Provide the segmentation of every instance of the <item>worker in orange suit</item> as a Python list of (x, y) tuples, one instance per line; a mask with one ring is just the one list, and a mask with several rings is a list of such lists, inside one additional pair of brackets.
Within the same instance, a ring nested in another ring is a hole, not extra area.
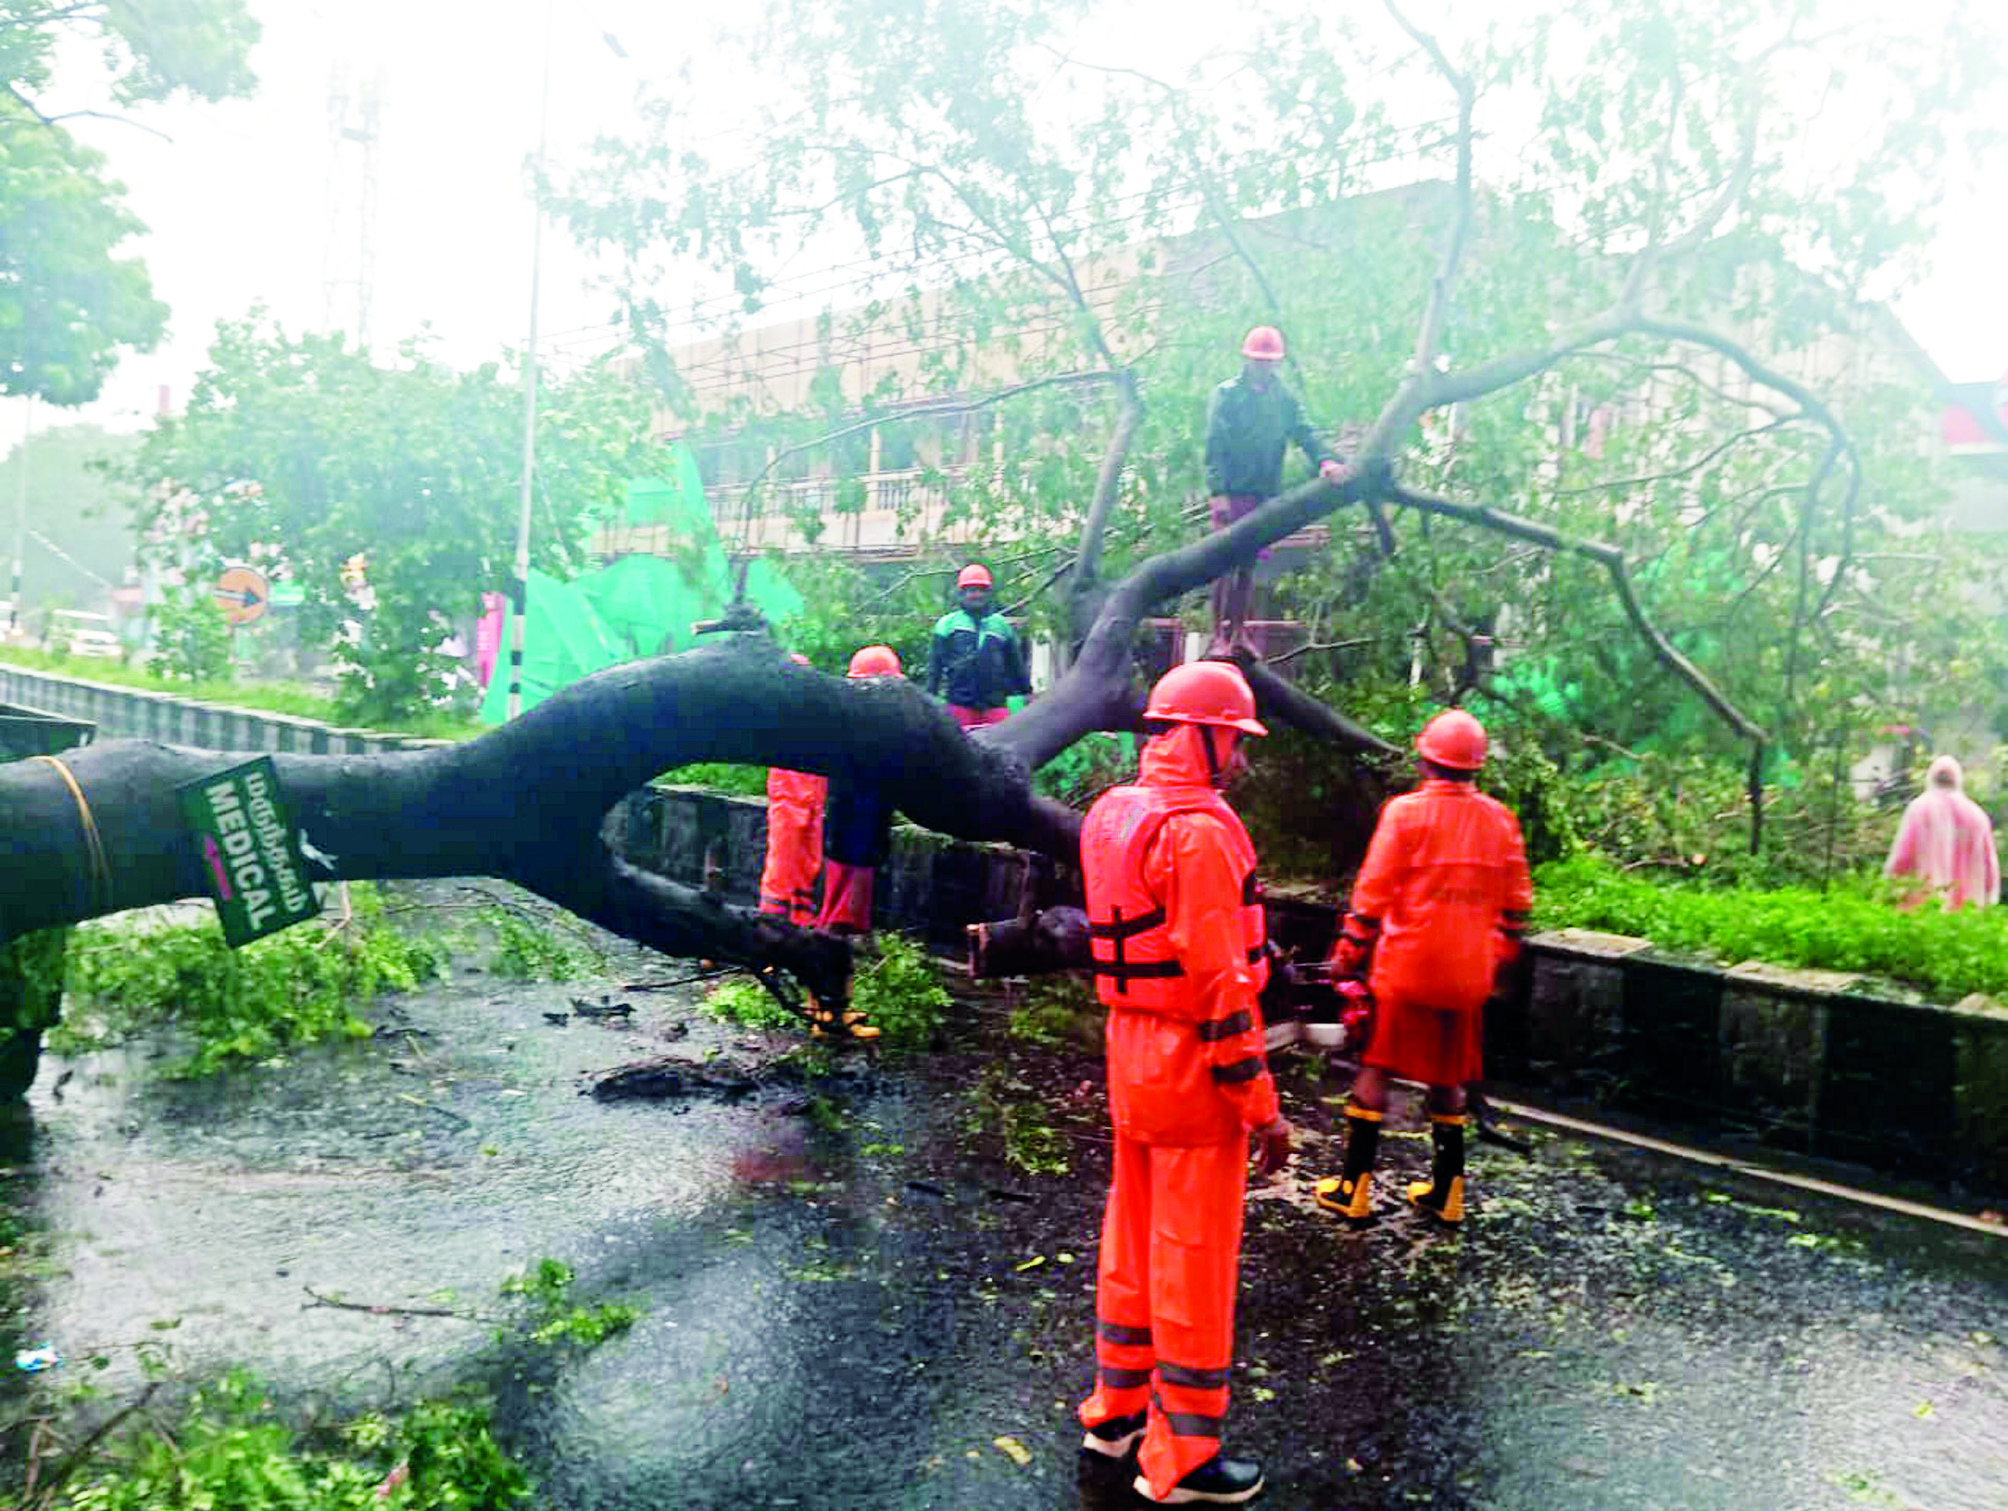
[(1374, 1031), (1348, 1101), (1342, 1173), (1315, 1184), (1317, 1205), (1357, 1223), (1371, 1220), (1373, 1174), (1390, 1075), (1426, 1084), (1433, 1139), (1432, 1178), (1408, 1185), (1407, 1196), (1419, 1209), (1448, 1224), (1462, 1222), (1465, 1206), (1466, 1085), (1482, 1080), (1482, 1009), (1503, 970), (1517, 957), (1533, 898), (1519, 824), (1509, 809), (1474, 786), (1489, 749), (1485, 729), (1473, 715), (1454, 708), (1433, 717), (1416, 740), (1424, 783), (1386, 803), (1354, 887), (1332, 958), (1342, 976), (1366, 976), (1377, 1005)]
[(1249, 1134), (1255, 1135), (1257, 1173), (1272, 1174), (1288, 1161), (1291, 1135), (1267, 1067), (1257, 993), (1266, 979), (1265, 934), (1252, 843), (1219, 790), (1244, 767), (1242, 736), (1264, 734), (1248, 684), (1231, 662), (1207, 661), (1175, 667), (1151, 691), (1138, 781), (1106, 792), (1085, 818), (1081, 847), (1095, 980), (1106, 1014), (1106, 1051), (1115, 1149), (1097, 1270), (1096, 1389), (1078, 1410), (1089, 1462), (1137, 1460), (1136, 1492), (1152, 1504), (1239, 1504), (1263, 1488), (1258, 1464), (1224, 1457), (1220, 1442), (1227, 1402)]
[[(816, 887), (823, 863), (823, 825), (827, 783), (825, 777), (772, 766), (767, 777), (768, 810), (766, 851), (760, 886), (759, 912), (783, 917), (801, 928), (813, 925), (817, 917)], [(801, 666), (811, 665), (805, 655), (791, 654), (790, 660)]]

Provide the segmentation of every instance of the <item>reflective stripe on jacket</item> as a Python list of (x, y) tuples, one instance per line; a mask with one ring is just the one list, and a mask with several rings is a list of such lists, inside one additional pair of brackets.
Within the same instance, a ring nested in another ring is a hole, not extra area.
[[(1257, 990), (1266, 977), (1260, 903), (1251, 899), (1254, 852), (1239, 818), (1209, 786), (1197, 727), (1181, 726), (1146, 745), (1140, 783), (1107, 793), (1091, 810), (1083, 832), (1083, 865), (1091, 930), (1098, 921), (1110, 930), (1092, 943), (1101, 969), (1115, 966), (1119, 944), (1124, 971), (1106, 970), (1098, 979), (1098, 992), (1108, 1007), (1106, 1041), (1111, 1118), (1122, 1135), (1150, 1145), (1191, 1146), (1231, 1142), (1277, 1115), (1276, 1095), (1266, 1062)], [(1120, 939), (1114, 932), (1118, 909), (1126, 922)], [(1131, 933), (1127, 926), (1146, 920), (1149, 926)]]
[(1177, 1015), (1186, 995), (1178, 981), (1185, 973), (1171, 946), (1165, 906), (1144, 885), (1143, 861), (1164, 823), (1176, 813), (1206, 812), (1221, 818), (1228, 829), (1228, 854), (1241, 879), (1239, 894), (1242, 944), (1258, 990), (1266, 982), (1265, 927), (1253, 847), (1238, 817), (1213, 788), (1130, 786), (1112, 789), (1092, 809), (1082, 832), (1083, 867), (1088, 876), (1090, 936), (1097, 992), (1104, 1004)]
[(1532, 889), (1519, 825), (1511, 811), (1467, 782), (1430, 779), (1418, 790), (1392, 799), (1385, 805), (1350, 899), (1346, 931), (1373, 942), (1370, 982), (1375, 994), (1445, 1010), (1476, 1011), (1491, 994), (1496, 969), (1513, 944), (1532, 904)]

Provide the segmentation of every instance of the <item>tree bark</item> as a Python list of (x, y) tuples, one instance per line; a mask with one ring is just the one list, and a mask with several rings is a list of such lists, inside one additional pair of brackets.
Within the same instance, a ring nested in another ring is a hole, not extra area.
[[(1128, 655), (1139, 621), (1156, 604), (1202, 584), (1315, 518), (1369, 491), (1366, 472), (1342, 484), (1313, 483), (1271, 502), (1229, 530), (1148, 560), (1112, 590), (1079, 659), (1054, 688), (1008, 722), (967, 734), (913, 684), (894, 679), (844, 680), (792, 664), (765, 635), (735, 632), (690, 652), (615, 666), (582, 679), (511, 723), (459, 746), (365, 757), (276, 754), (272, 758), (316, 880), (491, 876), (515, 882), (585, 919), (668, 954), (781, 967), (819, 997), (842, 1000), (850, 955), (843, 941), (783, 924), (643, 871), (617, 857), (601, 832), (608, 813), (628, 793), (676, 767), (702, 761), (777, 765), (884, 787), (915, 824), (961, 839), (1002, 841), (1077, 862), (1080, 814), (1031, 790), (1031, 771), (1093, 729), (1135, 729), (1141, 706)], [(175, 790), (241, 763), (246, 757), (122, 739), (65, 753), (109, 862), (109, 877), (93, 876), (83, 814), (60, 774), (39, 761), (0, 766), (0, 939), (207, 892), (204, 864), (181, 818)]]

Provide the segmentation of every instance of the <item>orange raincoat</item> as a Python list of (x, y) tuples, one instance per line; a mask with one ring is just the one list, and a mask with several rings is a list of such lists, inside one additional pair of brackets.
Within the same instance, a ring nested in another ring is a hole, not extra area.
[(1081, 844), (1099, 996), (1109, 1008), (1105, 1038), (1115, 1151), (1097, 1273), (1097, 1387), (1078, 1413), (1089, 1428), (1149, 1408), (1139, 1466), (1158, 1497), (1218, 1451), (1227, 1402), (1246, 1167), (1246, 1132), (1278, 1116), (1277, 1096), (1266, 1065), (1257, 991), (1267, 969), (1260, 953), (1261, 911), (1251, 882), (1255, 853), (1239, 820), (1211, 786), (1196, 726), (1182, 725), (1145, 746), (1139, 783), (1105, 793), (1088, 815)]
[(1362, 1063), (1431, 1085), (1455, 1086), (1482, 1079), (1482, 1006), (1492, 993), (1499, 969), (1516, 956), (1533, 896), (1520, 828), (1511, 811), (1467, 782), (1430, 778), (1418, 789), (1386, 803), (1351, 895), (1335, 958), (1343, 971), (1353, 972), (1371, 955), (1370, 985), (1377, 1003), (1376, 1027)]

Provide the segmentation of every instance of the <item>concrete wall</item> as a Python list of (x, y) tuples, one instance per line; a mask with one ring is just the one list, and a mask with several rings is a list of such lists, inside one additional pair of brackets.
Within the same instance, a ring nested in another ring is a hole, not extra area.
[[(1486, 1014), (1487, 1062), (1491, 1078), (1544, 1101), (1949, 1185), (2008, 1193), (2008, 1010), (1981, 998), (1950, 1006), (1886, 1000), (1864, 992), (1853, 977), (1748, 964), (1726, 969), (1656, 951), (1648, 941), (1577, 931), (1535, 935), (1519, 989)], [(441, 743), (371, 733), (0, 666), (0, 701), (95, 723), (102, 738), (143, 738), (222, 751), (362, 754)], [(939, 951), (961, 954), (965, 924), (1013, 916), (1028, 883), (1038, 907), (1079, 898), (1046, 861), (1000, 845), (969, 845), (901, 826), (876, 890), (874, 916), (879, 925), (921, 931)], [(765, 802), (685, 788), (649, 788), (626, 798), (609, 826), (630, 860), (687, 884), (707, 885), (735, 903), (755, 904), (765, 844)], [(1336, 920), (1328, 904), (1274, 898), (1271, 932), (1306, 957), (1323, 952)]]
[(0, 664), (0, 702), (96, 724), (98, 738), (130, 738), (228, 752), (286, 752), (320, 754), (368, 754), (451, 743), (332, 726), (314, 720), (214, 704)]
[[(1815, 1158), (1951, 1187), (2008, 1193), (2008, 1011), (1977, 998), (1953, 1007), (1887, 1000), (1860, 991), (1855, 977), (1750, 964), (1724, 968), (1659, 952), (1645, 940), (1573, 930), (1533, 935), (1518, 989), (1486, 1013), (1487, 1067), (1493, 1081), (1537, 1101), (1728, 1144)], [(873, 914), (878, 925), (924, 931), (936, 949), (961, 953), (964, 924), (1013, 916), (1029, 872), (1038, 904), (1070, 899), (1045, 863), (1000, 845), (975, 846), (899, 829), (891, 865), (880, 873)], [(629, 860), (691, 885), (706, 882), (734, 903), (754, 904), (765, 841), (765, 803), (673, 787), (633, 794), (621, 825)], [(1307, 957), (1323, 953), (1337, 921), (1331, 905), (1272, 898), (1272, 934)]]

